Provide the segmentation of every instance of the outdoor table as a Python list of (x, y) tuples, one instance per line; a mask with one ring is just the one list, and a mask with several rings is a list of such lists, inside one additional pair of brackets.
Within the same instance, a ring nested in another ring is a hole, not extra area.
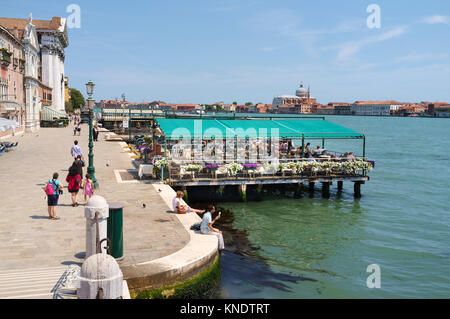
[(138, 175), (141, 180), (142, 178), (142, 176), (145, 175), (151, 175), (153, 178), (153, 165), (149, 164), (140, 164), (139, 166)]

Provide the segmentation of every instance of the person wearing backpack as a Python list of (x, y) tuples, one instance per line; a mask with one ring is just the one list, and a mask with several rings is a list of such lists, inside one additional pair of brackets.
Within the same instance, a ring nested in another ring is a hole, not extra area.
[(81, 177), (76, 166), (72, 165), (69, 169), (69, 172), (66, 178), (66, 180), (68, 183), (68, 190), (71, 194), (72, 202), (72, 206), (74, 207), (78, 206), (77, 199), (78, 193), (80, 189), (81, 185)]
[(57, 216), (56, 215), (56, 211), (55, 207), (57, 206), (58, 202), (59, 196), (62, 192), (62, 188), (61, 183), (57, 180), (59, 176), (59, 174), (58, 173), (54, 173), (52, 179), (48, 181), (47, 182), (43, 189), (47, 196), (48, 210), (49, 218), (53, 220), (56, 220), (61, 218)]

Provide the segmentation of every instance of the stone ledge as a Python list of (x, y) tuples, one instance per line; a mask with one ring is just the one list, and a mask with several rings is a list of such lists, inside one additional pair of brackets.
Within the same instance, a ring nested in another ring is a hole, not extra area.
[[(203, 271), (213, 264), (218, 257), (218, 240), (216, 236), (212, 235), (205, 235), (189, 230), (192, 225), (201, 221), (201, 218), (195, 213), (181, 215), (176, 213), (175, 215), (189, 234), (190, 238), (188, 244), (178, 251), (172, 254), (152, 261), (139, 263), (134, 265), (121, 267), (124, 277), (128, 284), (130, 290), (135, 291), (140, 291), (148, 289), (160, 288), (189, 279)], [(171, 187), (165, 184), (153, 184), (153, 186), (167, 206), (172, 212), (172, 200), (176, 193)]]

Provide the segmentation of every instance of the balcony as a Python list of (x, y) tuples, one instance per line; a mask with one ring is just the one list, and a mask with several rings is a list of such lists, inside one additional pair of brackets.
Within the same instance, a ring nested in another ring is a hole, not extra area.
[(0, 100), (0, 110), (5, 111), (17, 111), (21, 109), (21, 105), (14, 101), (6, 100)]
[(23, 59), (19, 59), (19, 68), (20, 72), (23, 72), (25, 68), (25, 60)]
[(9, 66), (11, 62), (11, 57), (12, 53), (7, 51), (5, 48), (1, 48), (3, 49), (0, 49), (0, 61), (2, 66)]

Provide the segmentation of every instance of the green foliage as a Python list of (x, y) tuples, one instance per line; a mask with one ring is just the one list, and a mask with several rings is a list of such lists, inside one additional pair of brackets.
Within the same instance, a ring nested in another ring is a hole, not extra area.
[(237, 105), (237, 102), (235, 101), (231, 104), (236, 105)]
[(247, 106), (250, 106), (254, 104), (252, 102), (248, 102), (244, 104)]
[(69, 88), (71, 100), (72, 107), (73, 111), (75, 109), (81, 109), (85, 104), (85, 100), (81, 92), (76, 89), (72, 88)]
[(65, 110), (68, 114), (69, 113), (73, 112), (73, 108), (72, 103), (70, 100), (69, 102), (65, 102)]
[(137, 299), (199, 299), (207, 297), (210, 292), (220, 283), (220, 267), (219, 258), (216, 256), (216, 261), (204, 271), (200, 274), (191, 279), (179, 284), (168, 287), (164, 287), (159, 289), (153, 289), (139, 292), (132, 295), (132, 298)]

